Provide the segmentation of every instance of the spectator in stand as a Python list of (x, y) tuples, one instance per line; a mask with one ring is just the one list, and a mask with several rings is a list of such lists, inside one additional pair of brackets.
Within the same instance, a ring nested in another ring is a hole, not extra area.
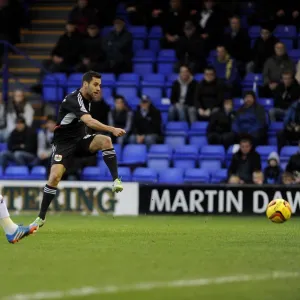
[[(102, 123), (107, 124), (108, 122), (108, 115), (110, 111), (110, 107), (105, 101), (103, 97), (98, 98), (100, 99), (95, 99), (95, 100), (91, 102), (91, 116), (95, 119)], [(89, 128), (89, 132), (94, 133), (96, 133), (97, 132)], [(106, 133), (101, 133), (104, 134), (108, 134)]]
[(242, 183), (240, 177), (236, 175), (232, 174), (228, 179), (227, 183), (230, 184), (240, 184)]
[[(126, 101), (124, 97), (118, 94), (115, 98), (115, 107), (109, 112), (108, 117), (108, 122), (109, 126), (117, 127), (123, 129), (128, 133), (132, 127), (132, 121), (133, 115), (128, 106)], [(113, 141), (113, 143), (117, 142), (119, 144), (123, 145), (127, 138), (127, 135), (124, 135), (124, 136), (116, 138), (117, 137), (112, 137)]]
[(289, 0), (284, 0), (286, 1), (272, 2), (270, 3), (273, 9), (273, 14), (276, 24), (283, 25), (281, 24), (290, 25), (294, 25), (299, 26), (300, 20), (299, 18), (300, 14), (300, 6), (298, 2), (297, 1)]
[(263, 70), (263, 74), (264, 86), (262, 91), (263, 97), (272, 97), (272, 94), (280, 82), (282, 73), (287, 71), (294, 72), (294, 64), (292, 60), (288, 56), (286, 52), (285, 45), (279, 41), (275, 46), (275, 55), (271, 57), (265, 62)]
[(236, 62), (228, 53), (225, 47), (223, 46), (218, 46), (217, 49), (217, 56), (214, 62), (213, 63), (213, 67), (215, 68), (217, 77), (223, 80), (231, 93), (235, 96), (241, 95), (240, 94), (240, 79), (238, 71)]
[(300, 60), (299, 60), (296, 66), (296, 73), (295, 78), (300, 85)]
[[(94, 8), (96, 11), (96, 17), (98, 21), (98, 25), (101, 27), (103, 26), (107, 26), (111, 25), (115, 16), (117, 7), (119, 1), (105, 0), (100, 0), (102, 1), (96, 0), (89, 0), (88, 2), (90, 7)], [(142, 1), (136, 0), (140, 3)], [(131, 2), (135, 2), (133, 1), (128, 1)]]
[(23, 91), (21, 90), (16, 90), (14, 92), (12, 100), (8, 103), (7, 116), (6, 115), (7, 130), (7, 134), (10, 134), (15, 127), (17, 117), (23, 117), (25, 120), (26, 125), (29, 127), (32, 125), (34, 114), (34, 110), (32, 106), (27, 100)]
[(179, 120), (180, 121), (192, 121), (193, 117), (193, 110), (190, 109), (193, 108), (194, 102), (194, 97), (197, 85), (197, 81), (194, 79), (189, 67), (185, 66), (181, 66), (179, 75), (178, 79), (173, 82), (171, 93), (171, 105), (169, 109), (168, 120), (171, 121)]
[(286, 172), (285, 171), (282, 175), (282, 184), (287, 185), (291, 185), (295, 183), (294, 177), (292, 173)]
[(144, 95), (141, 99), (140, 105), (134, 114), (133, 123), (130, 139), (130, 143), (135, 144), (135, 143), (140, 144), (145, 144), (149, 147), (151, 144), (155, 144), (159, 141), (161, 134), (162, 124), (160, 111), (155, 108), (151, 102), (150, 98)]
[(252, 47), (253, 61), (247, 66), (248, 72), (261, 73), (262, 73), (263, 69), (263, 67), (268, 58), (269, 58), (275, 55), (275, 45), (280, 41), (273, 34), (273, 29), (272, 25), (268, 23), (264, 23), (261, 28), (260, 35), (255, 41), (253, 48)]
[(211, 114), (215, 112), (222, 107), (224, 98), (224, 92), (225, 88), (223, 83), (217, 78), (215, 69), (211, 67), (207, 67), (204, 71), (204, 78), (197, 86), (195, 94), (194, 103), (194, 107), (191, 107), (191, 111), (190, 116), (192, 117), (191, 122), (197, 121), (198, 119), (207, 121), (210, 118)]
[(133, 40), (132, 35), (126, 28), (124, 19), (121, 17), (116, 17), (114, 21), (114, 28), (103, 40), (103, 48), (106, 58), (106, 65), (105, 69), (110, 72), (113, 72), (117, 74), (125, 72), (131, 72), (132, 64), (132, 46)]
[(38, 164), (47, 167), (49, 167), (52, 154), (53, 151), (52, 147), (53, 135), (54, 137), (54, 132), (56, 125), (56, 121), (54, 117), (48, 115), (46, 123), (44, 128), (39, 131), (38, 136), (38, 148), (37, 153), (39, 161)]
[[(149, 21), (149, 27), (154, 26), (163, 26), (164, 22), (164, 17), (163, 19), (164, 13), (164, 12), (168, 11), (168, 10), (170, 6), (170, 0), (153, 1), (149, 1), (146, 0), (146, 2), (148, 2), (148, 7), (150, 12)], [(138, 0), (139, 2), (142, 0)]]
[(68, 19), (71, 23), (76, 25), (79, 32), (84, 34), (86, 31), (89, 23), (92, 22), (96, 22), (96, 10), (88, 5), (88, 0), (78, 0), (77, 3), (71, 11), (69, 15)]
[(263, 185), (265, 180), (264, 175), (264, 173), (262, 171), (258, 170), (259, 171), (254, 171), (252, 176), (252, 180), (253, 184), (259, 185)]
[(299, 182), (300, 184), (300, 141), (299, 144), (299, 151), (295, 154), (291, 156), (286, 167), (286, 172), (288, 172), (292, 174), (295, 178), (298, 184)]
[(206, 58), (203, 40), (199, 36), (196, 31), (196, 27), (192, 21), (186, 21), (184, 25), (184, 30), (183, 28), (184, 35), (180, 37), (176, 44), (175, 48), (178, 61), (177, 66), (184, 65), (190, 66), (189, 67), (193, 73), (202, 72), (206, 65)]
[(103, 69), (103, 62), (105, 58), (105, 55), (102, 48), (102, 40), (100, 34), (99, 27), (95, 24), (90, 24), (87, 29), (87, 33), (88, 33), (87, 37), (83, 41), (83, 49), (82, 60), (77, 67), (77, 72), (86, 72), (90, 70), (101, 72)]
[(126, 10), (128, 15), (129, 23), (135, 26), (138, 25), (143, 25), (148, 24), (147, 12), (149, 7), (149, 6), (147, 2), (149, 1), (133, 0), (129, 0), (126, 4)]
[(225, 99), (224, 102), (223, 108), (212, 115), (209, 122), (207, 129), (207, 137), (209, 144), (223, 145), (226, 149), (235, 142), (235, 134), (232, 130), (232, 123), (235, 116), (235, 112), (233, 110), (233, 104), (232, 99)]
[(282, 121), (287, 111), (291, 104), (300, 98), (300, 86), (294, 78), (294, 74), (289, 71), (282, 74), (282, 82), (278, 85), (274, 91), (274, 108), (271, 108), (269, 112), (270, 120), (275, 122), (276, 121)]
[(164, 36), (161, 42), (161, 47), (164, 48), (174, 49), (176, 47), (176, 43), (179, 39), (179, 36), (181, 36), (183, 32), (184, 23), (188, 17), (187, 11), (184, 8), (181, 0), (170, 0), (170, 6), (169, 10), (164, 13), (163, 12), (162, 18), (163, 16), (163, 28)]
[(233, 155), (230, 166), (228, 170), (228, 177), (234, 174), (241, 178), (241, 183), (252, 183), (253, 172), (261, 170), (261, 159), (259, 154), (254, 149), (250, 138), (243, 138), (240, 142), (240, 149)]
[(0, 93), (0, 141), (1, 143), (6, 142), (7, 138), (7, 123), (6, 118), (7, 114), (7, 110), (5, 102), (3, 100), (2, 93)]
[(66, 32), (60, 37), (51, 54), (51, 60), (45, 62), (45, 66), (49, 71), (54, 72), (70, 72), (71, 68), (77, 64), (80, 60), (80, 56), (82, 51), (82, 37), (76, 28), (76, 25), (70, 21), (66, 25)]
[(245, 73), (245, 69), (246, 65), (251, 59), (251, 43), (249, 35), (247, 30), (241, 28), (241, 19), (237, 16), (235, 16), (230, 19), (230, 28), (229, 32), (224, 34), (224, 44), (230, 55), (234, 58), (237, 63), (238, 68), (242, 77)]
[(280, 161), (279, 156), (277, 152), (271, 152), (269, 156), (268, 157), (268, 164), (266, 168), (264, 170), (264, 174), (265, 182), (268, 184), (279, 184), (281, 180), (281, 178), (282, 170), (280, 166)]
[(259, 145), (264, 144), (266, 140), (267, 130), (267, 123), (265, 111), (263, 107), (256, 102), (256, 96), (254, 92), (250, 91), (245, 93), (244, 100), (244, 104), (237, 112), (236, 117), (233, 123), (232, 130), (238, 137), (240, 137), (246, 134), (251, 136), (255, 145)]
[(278, 143), (278, 147), (279, 151), (284, 146), (288, 144), (293, 144), (297, 143), (300, 139), (300, 100), (298, 100), (291, 105), (286, 114), (284, 121), (284, 127), (283, 131), (278, 132), (277, 135)]
[(19, 116), (16, 120), (16, 126), (10, 135), (8, 139), (8, 150), (0, 153), (0, 165), (4, 168), (6, 168), (9, 162), (13, 162), (19, 165), (26, 165), (30, 164), (34, 162), (36, 158), (37, 146), (37, 136), (35, 130), (27, 126), (24, 118)]

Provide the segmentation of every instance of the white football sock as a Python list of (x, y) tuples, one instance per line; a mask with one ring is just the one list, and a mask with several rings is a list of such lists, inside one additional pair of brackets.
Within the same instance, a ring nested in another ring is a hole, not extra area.
[(4, 200), (3, 199), (2, 195), (0, 195), (0, 225), (3, 229), (5, 232), (5, 233), (10, 235), (16, 232), (18, 225), (14, 223), (11, 219)]

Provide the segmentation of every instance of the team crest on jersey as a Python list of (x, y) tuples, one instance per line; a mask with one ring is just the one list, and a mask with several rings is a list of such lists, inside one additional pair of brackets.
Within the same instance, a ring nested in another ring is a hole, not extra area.
[(55, 154), (57, 155), (54, 156), (54, 160), (57, 162), (63, 161), (62, 160), (62, 155)]

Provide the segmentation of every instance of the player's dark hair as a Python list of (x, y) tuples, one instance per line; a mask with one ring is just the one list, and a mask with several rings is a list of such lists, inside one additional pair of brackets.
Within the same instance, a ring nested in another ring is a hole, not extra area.
[(89, 83), (94, 79), (92, 78), (96, 78), (101, 79), (101, 75), (97, 72), (93, 71), (89, 71), (85, 73), (82, 78), (82, 85), (85, 82)]

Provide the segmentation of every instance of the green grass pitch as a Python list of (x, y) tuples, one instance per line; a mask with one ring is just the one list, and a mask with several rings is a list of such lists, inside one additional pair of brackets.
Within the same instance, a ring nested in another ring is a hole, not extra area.
[[(185, 300), (197, 299), (214, 300), (220, 299), (291, 300), (300, 299), (300, 277), (230, 282), (219, 284), (208, 283), (203, 285), (174, 287), (163, 284), (175, 280), (189, 280), (205, 278), (215, 278), (231, 276), (267, 274), (274, 271), (293, 272), (300, 272), (300, 218), (294, 217), (284, 224), (274, 224), (263, 217), (252, 218), (248, 217), (149, 217), (117, 217), (103, 216), (99, 217), (71, 215), (56, 215), (48, 217), (47, 224), (36, 234), (15, 245), (9, 245), (1, 233), (0, 258), (1, 273), (0, 280), (0, 300), (16, 294), (32, 294), (38, 292), (65, 291), (87, 287), (100, 288), (110, 286), (120, 287), (129, 285), (133, 286), (142, 282), (162, 282), (162, 286), (143, 290), (120, 290), (113, 293), (90, 294), (73, 297), (69, 294), (64, 296), (58, 294), (56, 299), (102, 299)], [(29, 223), (34, 217), (23, 216), (14, 218), (15, 222)], [(50, 294), (41, 294), (44, 300)]]

